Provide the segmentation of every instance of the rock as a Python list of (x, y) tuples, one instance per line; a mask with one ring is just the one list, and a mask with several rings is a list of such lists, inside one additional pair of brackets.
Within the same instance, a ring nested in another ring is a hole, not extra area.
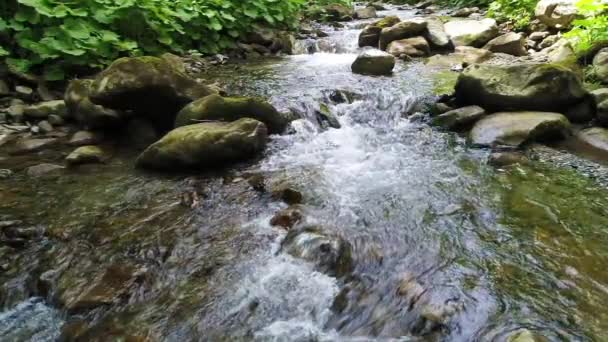
[(136, 269), (132, 266), (115, 264), (110, 266), (102, 273), (95, 277), (85, 289), (74, 297), (67, 296), (67, 291), (60, 294), (60, 301), (67, 310), (72, 313), (76, 313), (102, 306), (112, 304), (120, 300), (126, 293), (138, 276)]
[(497, 52), (504, 53), (516, 56), (524, 56), (528, 54), (524, 46), (525, 42), (524, 36), (518, 33), (511, 32), (495, 38), (488, 42), (483, 48), (492, 52)]
[(346, 6), (338, 4), (333, 4), (324, 7), (324, 11), (328, 20), (331, 21), (347, 21), (351, 20), (354, 15), (354, 11), (350, 8)]
[(427, 30), (427, 23), (428, 22), (416, 19), (409, 20), (403, 21), (392, 26), (382, 29), (380, 35), (379, 44), (379, 48), (384, 51), (392, 41), (419, 36), (423, 35)]
[(57, 126), (63, 125), (65, 123), (64, 119), (60, 116), (54, 114), (50, 114), (48, 118), (48, 122), (52, 125)]
[(387, 48), (387, 52), (396, 57), (404, 55), (411, 57), (422, 57), (430, 55), (430, 47), (427, 41), (422, 37), (415, 37), (393, 41), (389, 44)]
[(41, 133), (47, 134), (48, 133), (52, 132), (54, 128), (53, 127), (48, 121), (44, 120), (42, 121), (40, 121), (37, 125), (39, 128)]
[(498, 28), (494, 19), (487, 18), (482, 20), (453, 20), (448, 22), (444, 25), (446, 33), (450, 38), (455, 46), (468, 46), (481, 47), (492, 39), (498, 35)]
[(598, 89), (591, 92), (591, 94), (594, 98), (596, 105), (597, 113), (596, 113), (599, 123), (604, 126), (608, 126), (608, 88), (601, 88), (603, 89)]
[(67, 116), (67, 110), (66, 105), (64, 100), (56, 100), (43, 102), (37, 104), (24, 107), (24, 115), (31, 118), (42, 119), (46, 119), (50, 115), (57, 115), (63, 117)]
[(367, 19), (376, 18), (377, 16), (375, 7), (371, 6), (369, 6), (364, 8), (355, 10), (355, 12), (354, 17), (358, 19)]
[(99, 144), (103, 139), (103, 135), (102, 133), (87, 131), (77, 131), (72, 137), (69, 141), (68, 144), (72, 146), (79, 146), (92, 145)]
[(380, 36), (382, 29), (386, 28), (391, 27), (400, 22), (399, 18), (395, 16), (388, 16), (372, 24), (365, 27), (359, 36), (358, 43), (360, 47), (369, 46), (377, 48), (379, 45)]
[(231, 123), (215, 122), (203, 123), (185, 126), (174, 129), (160, 140), (149, 147), (138, 157), (136, 164), (140, 167), (169, 170), (178, 170), (183, 167), (215, 168), (230, 163), (241, 161), (253, 157), (265, 148), (267, 136), (267, 129), (264, 124), (256, 120), (245, 118)]
[(517, 147), (527, 142), (536, 141), (545, 141), (551, 139), (557, 139), (565, 137), (569, 133), (570, 124), (566, 117), (562, 114), (547, 112), (500, 112), (488, 116), (477, 122), (470, 133), (470, 140), (473, 145), (482, 146), (504, 146)]
[(11, 170), (7, 169), (0, 169), (0, 179), (10, 179), (8, 178), (12, 177), (13, 173)]
[(131, 145), (136, 148), (145, 148), (159, 139), (159, 135), (157, 131), (153, 125), (149, 122), (138, 118), (134, 118), (127, 123), (128, 140)]
[(367, 4), (368, 8), (370, 6), (379, 11), (387, 10), (383, 3), (379, 2), (371, 2)]
[(251, 31), (246, 34), (245, 39), (245, 43), (250, 44), (256, 44), (264, 46), (269, 46), (273, 43), (276, 38), (276, 31), (271, 29), (258, 27), (253, 27)]
[(433, 119), (433, 124), (443, 127), (447, 129), (456, 129), (465, 127), (473, 124), (487, 114), (484, 109), (478, 106), (468, 106), (449, 111), (438, 116)]
[(8, 114), (2, 113), (0, 113), (0, 124), (3, 124), (8, 123)]
[(270, 104), (262, 99), (249, 97), (222, 97), (218, 95), (211, 95), (195, 101), (186, 106), (178, 113), (175, 123), (175, 127), (179, 127), (204, 121), (218, 120), (221, 121), (233, 121), (247, 117), (263, 122), (266, 126), (271, 134), (282, 133), (290, 122), (288, 117), (280, 113)]
[(291, 255), (305, 260), (315, 265), (316, 269), (332, 276), (340, 277), (348, 275), (353, 270), (352, 249), (351, 244), (337, 236), (325, 234), (320, 227), (313, 226), (309, 226), (298, 229), (293, 229), (289, 231), (282, 244), (282, 249), (287, 253)]
[(580, 131), (577, 135), (577, 138), (581, 141), (597, 150), (601, 151), (608, 154), (608, 129), (604, 128), (597, 127), (594, 127)]
[(10, 153), (13, 155), (17, 155), (30, 153), (35, 152), (48, 148), (58, 143), (58, 140), (54, 138), (40, 139), (36, 139), (26, 138), (18, 141), (15, 145), (13, 149)]
[(560, 37), (556, 35), (551, 35), (542, 40), (538, 46), (538, 48), (543, 49), (547, 48), (551, 46), (559, 41)]
[(354, 73), (366, 75), (390, 75), (395, 65), (395, 59), (393, 55), (377, 50), (367, 50), (358, 55), (351, 68)]
[(479, 12), (479, 8), (475, 7), (465, 7), (455, 11), (450, 15), (453, 17), (469, 17), (471, 14)]
[(9, 87), (5, 81), (0, 79), (0, 96), (3, 96), (10, 95), (11, 92)]
[(584, 123), (588, 122), (592, 120), (596, 117), (596, 105), (594, 100), (592, 96), (589, 96), (581, 102), (572, 106), (568, 107), (563, 110), (563, 114), (573, 123)]
[(100, 147), (92, 145), (80, 146), (66, 157), (66, 161), (68, 165), (72, 166), (84, 164), (99, 163), (105, 162), (108, 158), (108, 155)]
[(572, 22), (576, 17), (578, 12), (576, 6), (577, 0), (540, 0), (536, 5), (534, 14), (538, 20), (549, 27), (561, 29), (569, 27)]
[(116, 125), (122, 122), (124, 117), (123, 113), (100, 105), (95, 104), (89, 99), (90, 89), (93, 83), (93, 80), (74, 80), (70, 82), (65, 94), (65, 101), (69, 115), (73, 117), (82, 124), (90, 128), (103, 128)]
[(338, 129), (342, 127), (339, 121), (335, 116), (329, 109), (327, 105), (321, 103), (319, 110), (314, 112), (319, 126), (323, 129), (333, 128)]
[(547, 54), (549, 63), (558, 63), (565, 64), (570, 63), (575, 64), (577, 59), (574, 49), (569, 41), (565, 39), (561, 39), (549, 47), (542, 50), (541, 52)]
[(172, 64), (161, 58), (145, 56), (143, 57), (121, 58), (112, 63), (109, 67), (97, 75), (90, 89), (89, 99), (95, 104), (118, 110), (131, 110), (136, 112), (138, 116), (143, 116), (163, 128), (172, 127), (177, 113), (187, 104), (197, 99), (216, 93), (212, 89), (195, 81)]
[(11, 118), (13, 122), (22, 122), (23, 120), (24, 111), (25, 107), (23, 104), (15, 103), (16, 104), (12, 104), (7, 110), (7, 113)]
[(509, 151), (507, 152), (495, 152), (490, 155), (488, 162), (491, 166), (498, 167), (498, 168), (512, 165), (517, 164), (525, 165), (530, 161), (524, 154), (520, 152)]
[(455, 96), (460, 103), (478, 105), (490, 111), (532, 110), (560, 112), (567, 108), (583, 101), (587, 97), (587, 93), (583, 87), (582, 82), (572, 70), (561, 66), (551, 64), (518, 63), (510, 65), (498, 65), (478, 64), (470, 66), (458, 77)]
[(281, 184), (272, 189), (271, 193), (273, 198), (277, 200), (281, 200), (286, 203), (290, 205), (301, 204), (303, 201), (303, 195), (298, 191), (292, 188), (289, 185)]
[(45, 163), (41, 164), (40, 164), (33, 166), (27, 168), (26, 173), (28, 176), (36, 178), (39, 177), (65, 169), (65, 167), (60, 165)]
[(33, 89), (29, 87), (25, 86), (16, 86), (15, 88), (15, 92), (19, 95), (24, 96), (22, 97), (29, 98), (33, 93)]
[(465, 66), (475, 64), (482, 63), (492, 58), (493, 54), (492, 52), (484, 49), (476, 48), (468, 46), (460, 46), (455, 48), (455, 53), (463, 56), (463, 62)]
[(529, 36), (528, 38), (533, 41), (537, 42), (541, 42), (542, 41), (550, 35), (550, 33), (546, 31), (541, 31), (543, 32), (532, 32)]
[(608, 84), (608, 48), (604, 48), (598, 52), (595, 56), (593, 60), (593, 66), (595, 70), (595, 73), (602, 83)]
[(292, 228), (297, 224), (302, 221), (303, 217), (302, 211), (296, 207), (290, 207), (280, 211), (271, 219), (270, 224), (273, 226), (278, 226), (288, 230)]
[(433, 0), (424, 0), (415, 4), (414, 7), (417, 9), (424, 9), (428, 7), (433, 5)]
[(437, 18), (430, 17), (426, 19), (427, 29), (424, 35), (426, 39), (434, 48), (445, 49), (451, 47), (451, 42), (449, 37), (445, 31), (443, 22)]
[(527, 329), (520, 329), (513, 333), (508, 336), (507, 341), (508, 342), (547, 342), (550, 340), (542, 336), (535, 333), (534, 333)]

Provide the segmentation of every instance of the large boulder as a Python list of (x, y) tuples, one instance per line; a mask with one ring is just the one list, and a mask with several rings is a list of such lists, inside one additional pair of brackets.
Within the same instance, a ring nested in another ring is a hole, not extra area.
[(525, 48), (525, 39), (523, 35), (518, 33), (511, 32), (506, 34), (502, 35), (491, 40), (484, 46), (484, 49), (497, 53), (504, 53), (516, 56), (523, 56), (528, 54)]
[(261, 151), (266, 146), (267, 128), (263, 123), (253, 119), (245, 118), (231, 123), (217, 122), (210, 122), (184, 126), (172, 130), (160, 140), (147, 148), (137, 159), (137, 165), (140, 167), (165, 170), (177, 170), (184, 167), (194, 167), (208, 169), (251, 158)]
[(462, 128), (473, 124), (487, 114), (484, 109), (478, 106), (468, 106), (449, 111), (442, 114), (438, 116), (433, 119), (433, 124), (452, 130)]
[(596, 115), (600, 124), (604, 126), (608, 126), (608, 88), (601, 88), (603, 89), (598, 89), (591, 92), (591, 93), (594, 98), (596, 105), (597, 112)]
[(83, 79), (81, 80), (75, 80), (71, 81), (66, 91), (64, 99), (69, 115), (85, 126), (92, 128), (101, 128), (111, 126), (121, 122), (124, 117), (122, 112), (92, 103), (89, 97), (90, 91), (93, 80)]
[(393, 41), (388, 45), (387, 50), (388, 53), (396, 57), (400, 57), (404, 55), (411, 57), (422, 57), (430, 55), (430, 47), (427, 41), (422, 37), (415, 37)]
[(553, 28), (565, 28), (569, 26), (576, 17), (578, 13), (576, 4), (579, 0), (540, 0), (537, 4), (535, 10), (535, 17), (542, 23)]
[(536, 141), (546, 141), (552, 139), (557, 139), (565, 137), (569, 133), (570, 124), (567, 118), (563, 115), (558, 113), (544, 112), (500, 112), (488, 116), (477, 122), (470, 133), (470, 140), (472, 144), (479, 146), (504, 146), (517, 147), (527, 142)]
[(577, 138), (584, 143), (608, 155), (608, 129), (599, 127), (593, 127), (581, 131), (577, 134)]
[(414, 19), (409, 20), (403, 21), (392, 26), (391, 27), (383, 28), (380, 34), (379, 47), (381, 50), (385, 50), (389, 44), (393, 41), (423, 35), (427, 29), (427, 22), (422, 20)]
[(351, 68), (354, 73), (366, 75), (390, 75), (395, 65), (395, 57), (388, 53), (377, 50), (366, 50), (359, 55), (351, 66)]
[(481, 47), (492, 39), (498, 35), (499, 31), (495, 20), (487, 18), (482, 20), (454, 20), (447, 22), (444, 26), (446, 32), (455, 46), (468, 46)]
[(593, 65), (595, 70), (595, 74), (602, 83), (608, 84), (608, 48), (604, 48), (598, 52), (595, 56), (593, 60)]
[(396, 16), (388, 16), (365, 27), (359, 36), (358, 41), (359, 46), (362, 47), (369, 46), (377, 48), (379, 43), (380, 36), (382, 29), (386, 28), (391, 27), (400, 22), (400, 19)]
[(166, 58), (146, 57), (121, 58), (112, 63), (109, 67), (97, 75), (91, 86), (89, 97), (93, 103), (109, 108), (121, 110), (129, 110), (137, 112), (139, 116), (144, 115), (151, 121), (165, 127), (172, 125), (176, 115), (187, 103), (217, 92), (199, 83), (185, 74), (181, 65), (170, 61)]
[(493, 111), (532, 110), (561, 112), (585, 100), (588, 95), (584, 88), (580, 79), (572, 70), (561, 66), (549, 64), (520, 63), (511, 65), (499, 65), (479, 64), (471, 65), (459, 76), (456, 86), (456, 97), (461, 103), (478, 105), (488, 110)]
[(354, 17), (358, 19), (367, 19), (376, 18), (377, 16), (376, 10), (374, 6), (369, 6), (367, 7), (355, 10), (355, 12)]
[(202, 121), (233, 121), (247, 117), (255, 119), (264, 123), (271, 134), (283, 132), (289, 123), (289, 119), (284, 115), (280, 113), (269, 103), (259, 98), (243, 97), (224, 97), (214, 94), (195, 101), (183, 108), (178, 114), (175, 123), (176, 127), (199, 123)]
[(444, 25), (442, 21), (438, 18), (431, 17), (426, 19), (427, 29), (424, 35), (426, 39), (434, 48), (445, 49), (451, 47), (451, 42), (449, 37), (445, 31)]

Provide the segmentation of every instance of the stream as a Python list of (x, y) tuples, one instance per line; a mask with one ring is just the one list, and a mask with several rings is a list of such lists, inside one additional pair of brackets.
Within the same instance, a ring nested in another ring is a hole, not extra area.
[[(88, 328), (81, 340), (107, 340), (121, 335), (147, 341), (507, 341), (523, 331), (536, 336), (536, 341), (608, 341), (608, 270), (608, 189), (570, 169), (539, 162), (499, 170), (486, 164), (490, 151), (467, 147), (465, 136), (444, 132), (407, 118), (432, 100), (436, 86), (435, 72), (418, 61), (398, 63), (392, 77), (355, 76), (349, 69), (357, 54), (357, 37), (364, 22), (355, 20), (342, 29), (328, 29), (329, 37), (313, 42), (300, 42), (297, 55), (262, 59), (217, 67), (203, 77), (224, 87), (229, 94), (265, 96), (280, 110), (298, 113), (303, 118), (292, 123), (289, 134), (274, 136), (263, 158), (230, 170), (193, 175), (162, 175), (133, 170), (134, 153), (117, 147), (111, 163), (67, 171), (55, 178), (31, 179), (19, 171), (36, 162), (29, 157), (0, 158), (0, 168), (17, 168), (14, 178), (0, 180), (0, 220), (19, 220), (47, 231), (40, 239), (17, 251), (0, 244), (0, 341), (55, 341), (65, 326)], [(349, 245), (352, 268), (346, 276), (320, 270), (313, 262), (289, 253), (282, 246), (288, 231), (268, 224), (273, 215), (287, 205), (248, 185), (251, 174), (264, 177), (267, 187), (285, 183), (304, 194), (304, 225), (313, 226)], [(112, 300), (90, 309), (71, 304), (109, 269), (118, 274), (110, 289), (120, 293)], [(339, 120), (340, 128), (321, 127), (315, 114), (324, 106)], [(379, 15), (395, 14), (405, 19), (415, 16), (414, 11), (392, 9)], [(63, 157), (61, 150), (41, 155), (49, 163)], [(116, 286), (126, 273), (133, 276), (126, 286)], [(196, 192), (197, 201), (183, 205)]]

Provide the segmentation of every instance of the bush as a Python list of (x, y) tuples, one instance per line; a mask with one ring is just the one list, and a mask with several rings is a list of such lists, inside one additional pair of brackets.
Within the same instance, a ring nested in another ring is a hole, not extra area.
[[(64, 78), (64, 70), (75, 67), (100, 68), (121, 56), (134, 55), (154, 55), (169, 51), (177, 53), (183, 53), (192, 49), (205, 53), (216, 53), (232, 47), (235, 41), (256, 24), (286, 28), (297, 23), (297, 17), (301, 9), (310, 5), (308, 0), (83, 0), (75, 1), (53, 0), (2, 0), (0, 4), (0, 57), (4, 56), (9, 67), (24, 72), (32, 70), (44, 73), (47, 80), (58, 80)], [(350, 2), (350, 0), (335, 0), (331, 2)]]
[(579, 55), (583, 55), (600, 43), (608, 43), (608, 5), (600, 0), (582, 0), (577, 3), (578, 11), (582, 15), (582, 19), (578, 19), (573, 22), (573, 29), (564, 35), (573, 42)]
[(514, 27), (521, 30), (526, 29), (534, 15), (534, 10), (538, 0), (498, 0), (492, 2), (489, 7), (488, 14), (498, 20), (504, 22), (508, 21), (513, 23)]

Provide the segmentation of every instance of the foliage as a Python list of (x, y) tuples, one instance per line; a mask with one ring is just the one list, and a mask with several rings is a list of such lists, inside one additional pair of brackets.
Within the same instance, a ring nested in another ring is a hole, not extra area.
[(508, 21), (513, 23), (516, 29), (525, 29), (529, 25), (534, 13), (534, 10), (538, 0), (498, 0), (492, 2), (489, 7), (488, 12), (489, 16), (493, 17), (500, 21)]
[[(2, 0), (0, 4), (0, 57), (5, 56), (7, 64), (14, 69), (25, 72), (29, 70), (44, 71), (46, 78), (52, 80), (63, 79), (63, 70), (76, 67), (101, 68), (120, 56), (131, 55), (156, 54), (168, 51), (180, 53), (193, 49), (206, 53), (215, 53), (232, 47), (235, 41), (257, 24), (287, 28), (296, 23), (299, 12), (312, 0), (97, 0)], [(350, 0), (331, 1), (348, 3)]]
[(574, 42), (578, 53), (583, 54), (594, 47), (597, 42), (608, 42), (608, 4), (599, 0), (581, 0), (577, 3), (577, 7), (582, 17), (573, 22), (573, 29), (564, 35)]

